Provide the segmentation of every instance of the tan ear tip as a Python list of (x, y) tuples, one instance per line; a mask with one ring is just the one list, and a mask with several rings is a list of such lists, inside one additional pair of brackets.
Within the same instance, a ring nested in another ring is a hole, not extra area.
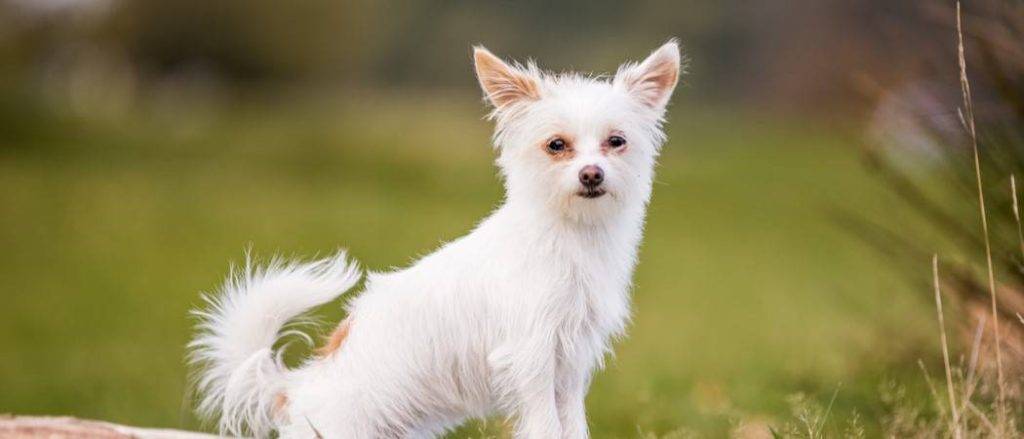
[(473, 51), (473, 57), (476, 62), (479, 63), (483, 61), (492, 61), (498, 58), (485, 47), (481, 45), (475, 45), (472, 47)]
[(680, 58), (680, 51), (681, 53), (680, 44), (678, 38), (673, 37), (655, 51), (663, 56), (667, 56), (675, 58)]

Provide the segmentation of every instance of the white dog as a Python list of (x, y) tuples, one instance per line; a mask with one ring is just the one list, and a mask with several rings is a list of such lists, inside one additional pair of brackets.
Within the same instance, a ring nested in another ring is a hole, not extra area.
[(200, 412), (219, 416), (222, 433), (267, 436), (276, 429), (281, 437), (322, 438), (437, 437), (470, 418), (500, 413), (515, 419), (517, 438), (584, 438), (589, 436), (584, 401), (594, 370), (602, 366), (612, 339), (623, 333), (630, 316), (630, 289), (657, 157), (663, 140), (663, 114), (681, 72), (678, 43), (670, 40), (642, 62), (623, 65), (612, 79), (542, 72), (534, 65), (508, 65), (481, 46), (474, 49), (475, 70), (496, 121), (494, 142), (507, 193), (504, 203), (466, 236), (449, 243), (404, 270), (368, 274), (365, 291), (348, 304), (348, 315), (317, 355), (295, 370), (285, 368), (274, 348), (290, 322), (312, 308), (335, 299), (358, 282), (361, 272), (343, 254), (313, 263), (273, 263), (261, 269), (247, 265), (243, 272), (231, 277), (201, 316), (200, 333), (191, 345), (193, 359), (199, 366)]

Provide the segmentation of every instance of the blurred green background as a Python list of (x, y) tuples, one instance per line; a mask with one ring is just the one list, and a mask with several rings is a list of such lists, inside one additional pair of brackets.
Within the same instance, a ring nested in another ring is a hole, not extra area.
[[(808, 1), (756, 4), (736, 1), (572, 2), (362, 2), (238, 0), (217, 1), (7, 0), (0, 2), (0, 369), (0, 413), (72, 415), (149, 426), (199, 428), (191, 409), (184, 356), (200, 291), (213, 290), (249, 246), (255, 254), (309, 257), (344, 247), (373, 271), (399, 266), (466, 232), (502, 200), (484, 107), (472, 73), (468, 47), (480, 43), (512, 59), (536, 58), (546, 68), (608, 72), (676, 35), (685, 44), (691, 73), (676, 92), (636, 279), (634, 324), (607, 370), (599, 374), (587, 401), (593, 435), (599, 438), (692, 432), (709, 438), (758, 433), (788, 417), (794, 393), (827, 404), (835, 394), (835, 419), (882, 417), (879, 388), (889, 381), (919, 376), (918, 357), (933, 365), (937, 347), (928, 296), (835, 218), (851, 212), (882, 225), (910, 222), (909, 213), (859, 162), (875, 88), (918, 74), (924, 41), (952, 38), (915, 8), (882, 2)], [(473, 437), (502, 431), (500, 420), (458, 432)], [(330, 322), (341, 315), (336, 302), (320, 313)]]

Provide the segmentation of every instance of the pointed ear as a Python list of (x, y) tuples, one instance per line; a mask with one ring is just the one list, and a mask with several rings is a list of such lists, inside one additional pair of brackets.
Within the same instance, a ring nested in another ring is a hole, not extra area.
[(479, 82), (488, 100), (495, 108), (500, 109), (514, 103), (526, 100), (535, 100), (540, 98), (539, 78), (534, 74), (509, 65), (482, 46), (475, 46), (473, 51), (476, 74)]
[(639, 64), (627, 63), (620, 67), (614, 79), (614, 84), (633, 96), (642, 103), (657, 111), (663, 111), (678, 81), (680, 74), (680, 49), (677, 41), (673, 39), (656, 50)]

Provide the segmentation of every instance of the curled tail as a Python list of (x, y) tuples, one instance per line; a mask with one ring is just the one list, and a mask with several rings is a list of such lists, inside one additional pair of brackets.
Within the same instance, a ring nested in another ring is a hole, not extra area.
[(273, 407), (283, 393), (287, 370), (273, 346), (280, 338), (291, 333), (309, 339), (304, 333), (286, 329), (289, 323), (309, 310), (334, 299), (353, 287), (361, 277), (358, 265), (347, 260), (345, 251), (341, 251), (333, 257), (307, 263), (285, 262), (275, 258), (265, 267), (255, 267), (249, 258), (240, 273), (234, 270), (216, 295), (204, 295), (208, 308), (193, 311), (199, 318), (198, 333), (189, 346), (191, 363), (197, 367), (196, 387), (201, 396), (198, 411), (207, 418), (220, 417), (219, 426), (222, 433), (239, 436), (250, 433), (258, 437), (267, 437), (273, 425), (272, 417)]

